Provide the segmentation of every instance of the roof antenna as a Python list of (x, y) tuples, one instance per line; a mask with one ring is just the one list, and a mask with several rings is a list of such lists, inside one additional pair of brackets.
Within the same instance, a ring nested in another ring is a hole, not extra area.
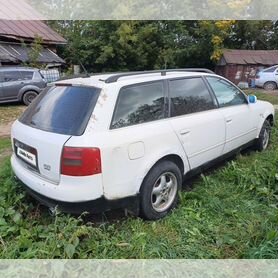
[(85, 73), (86, 77), (90, 77), (89, 73), (88, 72), (82, 62), (80, 60), (80, 64), (82, 68)]

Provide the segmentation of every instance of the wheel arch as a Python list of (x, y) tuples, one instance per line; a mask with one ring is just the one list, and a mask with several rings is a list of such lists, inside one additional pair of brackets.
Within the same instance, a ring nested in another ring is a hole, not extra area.
[(275, 115), (271, 114), (267, 116), (266, 120), (269, 121), (270, 125), (273, 126), (274, 126), (274, 116)]
[(24, 100), (23, 99), (24, 94), (30, 91), (32, 91), (38, 94), (40, 93), (40, 92), (39, 88), (38, 88), (34, 86), (25, 86), (27, 87), (23, 87), (19, 92), (18, 97), (19, 102), (20, 101)]
[(167, 161), (168, 160), (176, 164), (180, 170), (183, 178), (184, 175), (186, 170), (190, 170), (186, 168), (189, 167), (186, 165), (184, 161), (180, 155), (176, 154), (172, 153), (174, 154), (169, 154), (165, 155), (159, 159), (154, 163), (153, 163), (151, 167), (149, 167), (147, 171), (146, 170), (143, 179), (142, 177), (141, 184), (139, 190), (140, 193), (141, 189), (143, 183), (147, 176), (151, 171), (154, 167), (163, 161)]

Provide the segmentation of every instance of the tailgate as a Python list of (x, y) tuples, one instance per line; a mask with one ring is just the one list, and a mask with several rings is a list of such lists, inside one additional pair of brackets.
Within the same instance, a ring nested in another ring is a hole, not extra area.
[(48, 180), (55, 183), (59, 183), (60, 179), (60, 163), (62, 151), (64, 145), (71, 136), (53, 133), (48, 132), (33, 128), (16, 121), (12, 127), (12, 133), (11, 135), (14, 151), (18, 159), (22, 161), (27, 168), (31, 171), (36, 172), (43, 177)]

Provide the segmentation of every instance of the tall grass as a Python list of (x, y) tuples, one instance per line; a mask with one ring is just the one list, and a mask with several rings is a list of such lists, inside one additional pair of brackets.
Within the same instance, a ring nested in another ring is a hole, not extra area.
[[(22, 188), (21, 184), (15, 181), (12, 174), (8, 158), (1, 164), (0, 171), (0, 258), (7, 258), (181, 258), (255, 258), (278, 259), (278, 211), (277, 207), (278, 195), (278, 156), (277, 127), (273, 131), (271, 145), (267, 151), (260, 153), (249, 151), (205, 173), (191, 181), (193, 188), (189, 190), (183, 190), (180, 195), (181, 199), (179, 206), (171, 215), (157, 222), (145, 222), (140, 219), (132, 217), (126, 217), (120, 212), (108, 213), (96, 216), (84, 216), (76, 218), (65, 214), (59, 214), (54, 217), (49, 215), (48, 210), (29, 197)], [(8, 142), (1, 140), (0, 146), (6, 146)]]

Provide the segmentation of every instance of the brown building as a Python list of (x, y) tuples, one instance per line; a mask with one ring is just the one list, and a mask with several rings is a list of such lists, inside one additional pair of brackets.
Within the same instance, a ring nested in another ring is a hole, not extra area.
[(274, 65), (278, 65), (278, 50), (224, 50), (223, 55), (219, 62), (217, 64), (215, 72), (220, 75), (225, 77), (236, 84), (240, 82), (247, 82), (250, 84), (255, 78), (257, 71)]
[(38, 20), (0, 20), (0, 66), (11, 65), (20, 65), (29, 61), (29, 55), (31, 48), (30, 44), (34, 41), (36, 37), (40, 37), (43, 41), (43, 47), (39, 55), (37, 62), (46, 65), (50, 67), (54, 66), (58, 66), (66, 62), (56, 54), (56, 49), (57, 45), (61, 45), (66, 44), (66, 40), (43, 22)]

